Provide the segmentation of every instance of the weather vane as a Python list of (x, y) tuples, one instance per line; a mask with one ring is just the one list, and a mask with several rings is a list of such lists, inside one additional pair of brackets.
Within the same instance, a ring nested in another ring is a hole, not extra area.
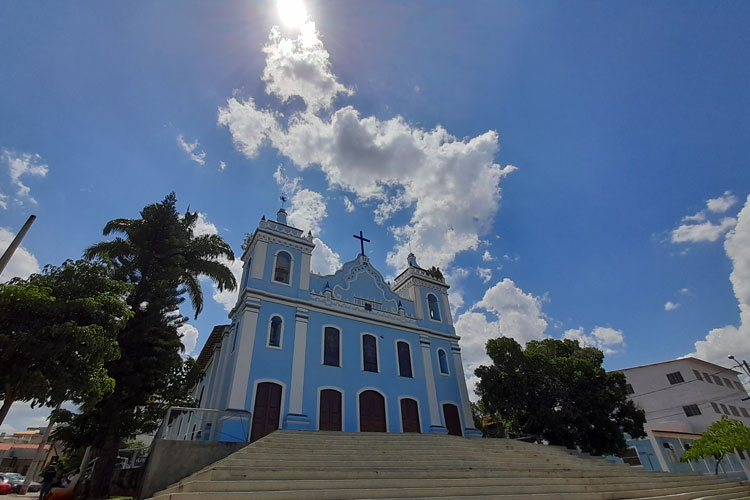
[(283, 194), (280, 197), (281, 202), (282, 200), (282, 207), (280, 208), (284, 209), (284, 205), (287, 200), (287, 196)]

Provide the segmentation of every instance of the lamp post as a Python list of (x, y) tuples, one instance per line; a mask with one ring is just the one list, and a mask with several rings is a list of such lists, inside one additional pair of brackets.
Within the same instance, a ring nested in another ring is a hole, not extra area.
[[(740, 368), (749, 378), (750, 376), (750, 367), (745, 359), (741, 361), (741, 362), (734, 357), (736, 356), (729, 354), (728, 358), (736, 363), (736, 366)], [(742, 401), (750, 400), (750, 396), (749, 396), (742, 399)]]

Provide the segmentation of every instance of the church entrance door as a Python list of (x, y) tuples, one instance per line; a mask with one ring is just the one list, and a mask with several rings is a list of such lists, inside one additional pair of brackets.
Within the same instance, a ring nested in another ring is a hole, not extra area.
[(342, 404), (341, 392), (334, 390), (326, 389), (321, 391), (320, 396), (319, 430), (324, 431), (342, 431)]
[(402, 431), (406, 433), (407, 432), (419, 433), (421, 432), (419, 420), (418, 407), (417, 402), (412, 399), (401, 399), (400, 403), (401, 409), (402, 427)]
[(449, 435), (462, 436), (461, 426), (458, 409), (456, 405), (450, 404), (444, 404), (443, 408), (445, 423)]
[(253, 414), (253, 420), (251, 432), (251, 443), (278, 429), (281, 405), (281, 397), (282, 387), (277, 384), (268, 382), (264, 382), (257, 385)]
[(387, 432), (386, 425), (385, 402), (384, 397), (376, 391), (369, 390), (363, 392), (359, 395), (360, 427), (360, 432)]

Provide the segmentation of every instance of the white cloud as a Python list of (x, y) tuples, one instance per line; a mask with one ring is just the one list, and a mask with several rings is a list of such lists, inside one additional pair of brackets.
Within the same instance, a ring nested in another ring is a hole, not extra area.
[(395, 268), (403, 267), (410, 247), (426, 265), (448, 266), (459, 252), (477, 249), (481, 236), (490, 230), (501, 196), (499, 182), (517, 168), (495, 164), (494, 158), (499, 148), (497, 132), (490, 131), (472, 138), (458, 139), (439, 126), (427, 131), (413, 126), (399, 116), (386, 120), (363, 116), (351, 106), (341, 108), (324, 117), (316, 115), (317, 110), (329, 107), (337, 94), (350, 92), (332, 75), (327, 53), (310, 23), (297, 40), (283, 39), (277, 29), (272, 30), (266, 51), (266, 67), (263, 77), (267, 84), (266, 90), (285, 101), (295, 95), (301, 96), (307, 105), (307, 110), (293, 113), (288, 119), (271, 111), (258, 110), (252, 98), (240, 103), (234, 96), (219, 111), (219, 123), (227, 126), (239, 151), (252, 158), (266, 140), (301, 169), (320, 168), (326, 176), (329, 186), (353, 193), (358, 201), (376, 203), (375, 218), (381, 224), (401, 210), (413, 208), (409, 224), (389, 227), (398, 244), (387, 256), (387, 263)]
[(724, 217), (719, 224), (714, 224), (709, 221), (693, 224), (685, 224), (681, 225), (672, 231), (671, 239), (672, 243), (703, 242), (712, 242), (716, 241), (736, 224), (737, 220), (731, 217)]
[(482, 260), (485, 262), (490, 262), (496, 260), (495, 257), (493, 257), (489, 251), (490, 250), (485, 250), (484, 254), (482, 256)]
[(317, 274), (326, 275), (332, 274), (341, 268), (341, 264), (340, 255), (334, 251), (321, 240), (318, 238), (312, 238), (315, 245), (311, 258), (311, 271)]
[(732, 262), (733, 266), (730, 278), (740, 311), (739, 326), (729, 325), (711, 330), (704, 340), (696, 341), (695, 346), (695, 352), (688, 355), (722, 365), (726, 363), (726, 355), (733, 354), (739, 359), (750, 359), (750, 195), (744, 205), (737, 218), (737, 223), (733, 230), (727, 234), (724, 244), (725, 252)]
[(181, 337), (181, 341), (185, 349), (184, 356), (188, 356), (192, 355), (194, 351), (198, 341), (199, 333), (198, 329), (194, 326), (190, 324), (182, 324), (178, 329), (178, 333)]
[(214, 224), (207, 220), (205, 214), (198, 212), (197, 219), (193, 229), (194, 236), (199, 236), (203, 235), (210, 234), (218, 235), (218, 229)]
[[(31, 274), (40, 272), (40, 268), (37, 259), (24, 246), (19, 246), (10, 260), (6, 268), (0, 276), (0, 282), (5, 282), (14, 277), (26, 278)], [(0, 248), (3, 253), (9, 247), (15, 235), (10, 229), (0, 227)]]
[[(20, 205), (25, 200), (37, 205), (37, 201), (30, 195), (30, 188), (21, 181), (21, 177), (33, 176), (40, 177), (45, 177), (49, 170), (48, 165), (43, 163), (40, 155), (35, 153), (20, 153), (6, 149), (3, 149), (0, 155), (0, 162), (4, 163), (8, 166), (11, 182), (17, 189), (16, 200)], [(2, 201), (5, 202), (5, 197)]]
[(180, 147), (188, 154), (191, 160), (201, 165), (205, 165), (206, 152), (202, 151), (198, 151), (199, 143), (197, 139), (191, 143), (187, 143), (181, 134), (177, 136), (177, 142)]
[(318, 35), (314, 22), (310, 21), (301, 26), (298, 38), (294, 40), (283, 38), (279, 28), (274, 25), (269, 35), (269, 43), (262, 49), (266, 55), (266, 65), (262, 78), (266, 83), (266, 92), (278, 96), (283, 103), (295, 96), (301, 97), (311, 112), (329, 108), (338, 94), (350, 95), (354, 92), (338, 82), (332, 71), (328, 53)]
[(702, 222), (706, 220), (706, 216), (704, 211), (702, 210), (693, 215), (685, 216), (682, 219), (683, 222), (698, 222), (698, 223)]
[(623, 331), (607, 327), (596, 326), (590, 334), (586, 334), (582, 327), (575, 329), (570, 329), (564, 332), (563, 339), (577, 340), (581, 346), (588, 347), (593, 347), (599, 349), (606, 355), (610, 355), (618, 352), (618, 349), (625, 346)]
[(321, 234), (321, 222), (327, 217), (327, 206), (323, 196), (319, 193), (306, 188), (301, 188), (292, 197), (288, 217), (289, 224), (304, 231), (310, 231), (314, 234)]
[[(32, 408), (30, 402), (16, 401), (12, 405), (8, 414), (0, 427), (0, 432), (4, 432), (9, 434), (20, 431), (25, 430), (29, 427), (42, 427), (48, 424), (48, 418), (53, 409), (48, 407), (38, 407)], [(76, 405), (67, 402), (62, 405), (62, 408), (72, 411), (78, 411)]]
[(238, 294), (240, 290), (243, 262), (240, 258), (236, 258), (232, 261), (222, 257), (218, 259), (218, 261), (226, 265), (231, 271), (237, 283), (237, 289), (230, 291), (229, 290), (219, 291), (216, 284), (212, 283), (213, 290), (212, 299), (222, 305), (227, 312), (231, 311), (237, 302)]
[(667, 301), (664, 305), (664, 310), (667, 311), (671, 311), (675, 310), (680, 307), (681, 304), (677, 303), (673, 303), (672, 301)]
[(220, 170), (223, 171), (225, 170), (227, 165), (226, 164), (224, 161), (220, 161), (219, 164)]
[(716, 198), (710, 199), (707, 202), (707, 208), (712, 212), (720, 213), (724, 213), (738, 202), (738, 198), (732, 194), (730, 190), (726, 190), (723, 195)]
[(492, 278), (492, 270), (488, 268), (477, 267), (476, 269), (477, 275), (481, 278), (484, 283), (488, 283)]
[(1, 193), (0, 194), (0, 208), (7, 210), (7, 203), (9, 198), (8, 195)]
[(679, 290), (679, 293), (685, 295), (692, 295), (691, 291), (687, 288), (683, 288)]
[(355, 207), (353, 203), (348, 196), (344, 196), (344, 201), (346, 212), (350, 213), (354, 211)]

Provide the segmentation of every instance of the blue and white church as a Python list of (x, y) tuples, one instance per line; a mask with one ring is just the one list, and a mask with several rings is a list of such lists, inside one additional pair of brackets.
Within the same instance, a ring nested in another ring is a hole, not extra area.
[(184, 427), (192, 439), (219, 440), (256, 440), (277, 429), (446, 434), (470, 437), (482, 436), (474, 427), (458, 341), (452, 321), (446, 283), (422, 270), (411, 253), (405, 269), (390, 287), (363, 252), (332, 275), (320, 275), (310, 272), (313, 236), (287, 224), (287, 215), (282, 207), (274, 221), (262, 219), (242, 254), (243, 270), (237, 302), (229, 315), (232, 324), (215, 327), (197, 359), (205, 376), (193, 391), (200, 408), (227, 411), (188, 422)]

